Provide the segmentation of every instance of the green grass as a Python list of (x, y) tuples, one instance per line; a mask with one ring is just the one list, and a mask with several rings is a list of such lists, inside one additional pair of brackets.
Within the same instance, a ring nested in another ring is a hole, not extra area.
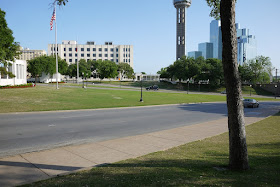
[(152, 92), (143, 92), (143, 98), (144, 102), (139, 102), (140, 98), (140, 92), (138, 91), (119, 90), (97, 89), (91, 89), (73, 88), (61, 87), (56, 91), (55, 87), (41, 86), (37, 86), (32, 88), (16, 89), (10, 89), (0, 90), (1, 97), (0, 98), (0, 113), (15, 112), (45, 111), (58, 110), (92, 109), (101, 108), (123, 107), (152, 105), (171, 104), (183, 103), (225, 101), (225, 96), (203, 95), (196, 95), (180, 93), (163, 93), (151, 91)]
[[(154, 153), (134, 159), (130, 159), (85, 171), (59, 177), (31, 184), (26, 186), (121, 186), (280, 186), (280, 182), (279, 178), (280, 174), (280, 128), (279, 124), (280, 118), (280, 112), (278, 114), (246, 127), (250, 169), (246, 171), (231, 171), (227, 169), (228, 161), (228, 134), (226, 133), (200, 141), (198, 141), (177, 147), (164, 151)], [(217, 167), (226, 170), (216, 170)]]
[[(139, 102), (140, 98), (140, 91), (120, 90), (96, 89), (83, 89), (80, 87), (69, 88), (71, 87), (61, 87), (58, 91), (55, 87), (41, 86), (35, 86), (37, 87), (28, 88), (6, 89), (0, 90), (0, 113), (17, 112), (45, 111), (62, 110), (94, 109), (101, 108), (123, 107), (140, 106), (152, 105), (173, 104), (187, 103), (208, 102), (225, 101), (226, 99), (225, 95), (207, 95), (197, 94), (175, 93), (166, 93), (153, 91), (143, 92), (143, 98), (144, 102)], [(274, 98), (256, 98), (261, 101), (272, 100)]]

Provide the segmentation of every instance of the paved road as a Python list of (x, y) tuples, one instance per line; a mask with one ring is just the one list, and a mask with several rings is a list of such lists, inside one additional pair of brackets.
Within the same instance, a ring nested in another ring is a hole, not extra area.
[[(189, 125), (205, 122), (222, 118), (226, 116), (226, 107), (225, 103), (206, 103), (202, 104), (178, 105), (155, 106), (149, 107), (127, 108), (77, 111), (56, 112), (21, 113), (15, 114), (0, 114), (0, 157), (28, 152), (46, 149), (73, 144), (80, 144), (88, 142), (94, 142), (147, 133)], [(246, 116), (267, 116), (277, 112), (280, 108), (279, 102), (262, 102), (259, 109), (245, 109)]]

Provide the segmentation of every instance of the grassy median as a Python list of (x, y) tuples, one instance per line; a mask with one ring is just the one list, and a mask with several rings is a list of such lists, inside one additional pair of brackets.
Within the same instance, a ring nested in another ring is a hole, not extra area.
[[(17, 112), (45, 111), (62, 110), (94, 109), (99, 108), (125, 107), (138, 106), (154, 105), (187, 103), (208, 102), (225, 101), (226, 99), (225, 95), (211, 95), (197, 94), (175, 93), (166, 93), (154, 91), (143, 91), (143, 98), (144, 102), (139, 102), (140, 98), (140, 91), (104, 89), (93, 89), (91, 88), (85, 89), (78, 87), (61, 87), (57, 91), (55, 87), (43, 86), (38, 86), (34, 87), (28, 88), (4, 89), (0, 89), (0, 113)], [(272, 99), (258, 98), (258, 100), (274, 100)]]
[(226, 133), (210, 138), (204, 140), (191, 143), (164, 151), (154, 153), (134, 159), (130, 159), (101, 167), (94, 168), (89, 171), (80, 172), (35, 183), (26, 186), (121, 186), (279, 186), (280, 182), (279, 178), (280, 174), (280, 127), (279, 123), (280, 119), (280, 112), (278, 114), (246, 127), (250, 169), (242, 172), (238, 171), (231, 171), (227, 169), (228, 159), (228, 134)]
[(140, 98), (140, 91), (117, 90), (101, 89), (90, 89), (62, 87), (57, 91), (55, 87), (41, 86), (35, 86), (37, 87), (28, 88), (6, 89), (0, 90), (0, 113), (15, 112), (43, 111), (60, 110), (92, 109), (101, 108), (123, 107), (138, 106), (153, 105), (170, 104), (183, 103), (225, 101), (225, 96), (207, 95), (197, 95), (182, 93), (162, 93), (154, 91), (143, 92), (143, 98), (144, 102), (139, 102)]

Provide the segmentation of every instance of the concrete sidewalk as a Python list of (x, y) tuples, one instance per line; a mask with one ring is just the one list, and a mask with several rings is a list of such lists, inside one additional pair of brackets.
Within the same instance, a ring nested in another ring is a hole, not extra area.
[[(49, 178), (57, 175), (61, 175), (66, 173), (93, 167), (105, 163), (111, 163), (127, 159), (141, 156), (150, 153), (164, 150), (184, 144), (220, 134), (228, 131), (227, 126), (227, 118), (223, 118), (218, 120), (167, 130), (140, 135), (105, 141), (81, 145), (69, 146), (48, 150), (17, 155), (0, 159), (0, 187), (12, 186), (29, 183)], [(247, 125), (251, 124), (263, 119), (265, 117), (246, 117), (245, 119)]]

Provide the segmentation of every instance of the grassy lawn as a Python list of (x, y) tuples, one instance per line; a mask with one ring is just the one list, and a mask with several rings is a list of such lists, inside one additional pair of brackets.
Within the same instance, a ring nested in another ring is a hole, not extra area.
[(130, 159), (112, 164), (73, 174), (55, 178), (35, 183), (27, 186), (280, 186), (280, 182), (279, 178), (280, 174), (280, 128), (279, 124), (280, 118), (280, 112), (278, 114), (246, 127), (250, 169), (244, 172), (227, 170), (228, 158), (228, 134), (226, 133), (200, 141), (198, 141), (177, 147), (164, 151), (154, 153), (134, 159)]
[(170, 104), (183, 103), (204, 102), (225, 101), (225, 96), (205, 95), (197, 95), (181, 93), (163, 93), (151, 91), (149, 92), (143, 92), (143, 103), (139, 102), (140, 98), (140, 92), (124, 90), (92, 89), (73, 88), (61, 87), (56, 91), (55, 87), (39, 86), (31, 88), (4, 89), (0, 90), (0, 113), (15, 112), (43, 111), (60, 110), (90, 109), (102, 108), (121, 107), (140, 106), (151, 105)]
[[(186, 83), (182, 83), (181, 85), (174, 85), (168, 82), (148, 82), (144, 81), (143, 83), (143, 87), (147, 87), (155, 84), (159, 86), (159, 88), (163, 89), (178, 90), (185, 90), (185, 92), (188, 88)], [(200, 87), (200, 89), (198, 85), (190, 84), (189, 86), (190, 91), (194, 91), (211, 92), (215, 92), (219, 93), (225, 90), (225, 87), (215, 88), (211, 88), (210, 85), (205, 85), (201, 84)], [(258, 87), (254, 88), (255, 87), (251, 88), (250, 86), (242, 86), (242, 90), (243, 94), (250, 94), (250, 89), (252, 95), (263, 95), (272, 96), (275, 94), (270, 92), (269, 92)], [(127, 86), (138, 87), (142, 86), (140, 82), (124, 82), (126, 81), (122, 82), (121, 83), (122, 86)], [(104, 84), (113, 85), (120, 85), (120, 83), (121, 82), (116, 81), (103, 81), (100, 83)], [(96, 87), (100, 82), (99, 80), (98, 82), (94, 82)], [(92, 82), (88, 82), (91, 83), (92, 85)]]

